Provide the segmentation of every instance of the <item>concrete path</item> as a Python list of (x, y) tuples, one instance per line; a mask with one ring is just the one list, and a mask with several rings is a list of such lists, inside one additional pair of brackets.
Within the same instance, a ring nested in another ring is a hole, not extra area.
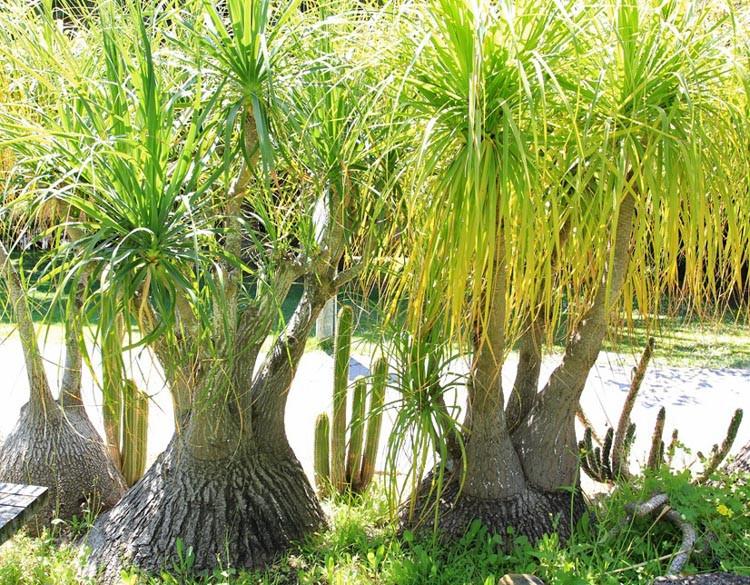
[[(679, 426), (681, 439), (694, 453), (698, 450), (708, 452), (713, 444), (722, 440), (734, 408), (745, 407), (747, 416), (735, 443), (735, 450), (750, 439), (750, 369), (675, 368), (661, 364), (657, 355), (645, 378), (633, 415), (639, 430), (633, 452), (635, 458), (645, 459), (655, 418), (661, 405), (667, 408), (665, 436), (669, 437), (674, 426)], [(333, 370), (333, 358), (317, 349), (304, 355), (290, 393), (286, 418), (289, 440), (308, 474), (312, 477), (314, 423), (319, 412), (330, 411)], [(630, 372), (639, 357), (602, 353), (590, 375), (582, 399), (584, 410), (601, 434), (607, 424), (616, 424), (630, 381)], [(153, 363), (148, 352), (140, 351), (127, 357), (137, 383), (151, 395), (148, 455), (150, 463), (165, 448), (173, 431), (171, 400), (158, 366)], [(28, 398), (28, 386), (20, 344), (15, 334), (0, 339), (0, 371), (4, 380), (0, 392), (0, 436), (4, 436), (13, 428), (21, 406)], [(59, 335), (52, 331), (43, 348), (52, 385), (59, 384), (59, 363), (63, 363), (64, 351)], [(87, 370), (83, 375), (84, 398), (93, 421), (101, 433), (101, 395)], [(367, 374), (367, 356), (355, 355), (351, 365), (351, 377)], [(516, 356), (511, 354), (503, 373), (505, 388), (511, 387), (515, 374)], [(545, 380), (560, 359), (552, 356), (544, 360), (542, 376)], [(458, 390), (446, 400), (462, 409), (465, 402), (464, 391)], [(393, 419), (393, 413), (386, 413), (381, 450), (385, 449), (386, 438)], [(395, 390), (388, 390), (387, 402), (399, 398)], [(456, 363), (456, 371), (466, 371), (466, 363)], [(688, 465), (696, 459), (693, 455), (679, 461)], [(402, 458), (399, 467), (404, 468), (408, 462)]]

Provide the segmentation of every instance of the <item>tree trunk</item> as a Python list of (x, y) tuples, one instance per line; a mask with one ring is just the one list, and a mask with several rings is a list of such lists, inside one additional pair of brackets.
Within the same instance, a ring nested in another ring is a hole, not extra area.
[(422, 482), (413, 497), (415, 514), (401, 516), (404, 527), (422, 529), (431, 526), (437, 512), (440, 533), (447, 538), (460, 538), (474, 521), (478, 520), (491, 532), (503, 536), (506, 546), (512, 545), (512, 538), (508, 538), (508, 529), (513, 527), (514, 535), (524, 535), (533, 543), (550, 532), (557, 532), (561, 538), (567, 538), (586, 507), (580, 492), (548, 491), (539, 490), (527, 482), (506, 423), (501, 378), (502, 365), (504, 360), (505, 267), (503, 242), (501, 237), (498, 242), (493, 278), (486, 291), (490, 296), (489, 315), (477, 326), (476, 346), (469, 389), (469, 405), (465, 425), (467, 435), (465, 453), (466, 476), (462, 477), (459, 461), (454, 467), (436, 501), (435, 471)]
[[(469, 406), (465, 426), (467, 430), (465, 479), (456, 466), (436, 504), (441, 533), (459, 538), (474, 520), (479, 520), (492, 532), (505, 536), (511, 526), (515, 535), (524, 535), (533, 543), (546, 533), (555, 532), (565, 540), (586, 508), (578, 483), (578, 461), (574, 420), (580, 394), (603, 341), (610, 309), (619, 296), (626, 277), (635, 201), (629, 192), (623, 200), (612, 244), (612, 261), (590, 307), (567, 348), (564, 359), (540, 394), (535, 394), (541, 360), (542, 322), (532, 321), (522, 341), (522, 356), (507, 420), (504, 416), (501, 370), (504, 354), (505, 273), (502, 240), (497, 245), (494, 279), (485, 293), (490, 295), (489, 310), (477, 338), (469, 392)], [(413, 498), (418, 514), (402, 518), (407, 527), (430, 526), (436, 512), (434, 472), (421, 484)], [(511, 435), (508, 424), (519, 425)]]
[(599, 353), (604, 338), (611, 309), (618, 299), (624, 285), (630, 254), (630, 242), (632, 233), (635, 201), (632, 195), (627, 193), (621, 205), (611, 249), (612, 260), (591, 305), (567, 346), (563, 360), (551, 375), (528, 415), (513, 435), (513, 441), (522, 463), (526, 477), (532, 485), (544, 490), (553, 490), (568, 486), (575, 486), (578, 482), (578, 453), (575, 429), (575, 415), (580, 397), (590, 370), (593, 366)]
[(463, 489), (466, 495), (474, 498), (495, 500), (514, 496), (522, 491), (524, 484), (520, 463), (511, 443), (505, 420), (501, 374), (505, 348), (504, 332), (506, 283), (504, 242), (501, 235), (497, 243), (494, 273), (486, 294), (490, 296), (490, 310), (484, 322), (478, 326), (475, 355), (471, 373), (472, 383), (469, 388), (468, 403), (466, 457), (467, 475)]
[(173, 568), (178, 561), (176, 540), (181, 539), (185, 552), (192, 548), (192, 560), (188, 571), (210, 571), (219, 563), (227, 566), (252, 568), (265, 566), (296, 541), (324, 526), (324, 517), (302, 468), (294, 456), (279, 457), (277, 453), (271, 455), (257, 445), (245, 444), (226, 457), (214, 460), (197, 459), (179, 438), (174, 438), (167, 449), (117, 506), (98, 520), (88, 536), (87, 544), (93, 548), (86, 574), (97, 574), (100, 583), (119, 583), (120, 568), (131, 566), (150, 572)]
[(539, 389), (539, 379), (541, 368), (542, 354), (543, 320), (540, 315), (532, 321), (522, 335), (519, 345), (519, 362), (513, 389), (509, 398), (506, 410), (506, 417), (508, 428), (511, 433), (516, 429), (527, 416), (532, 407)]
[(325, 518), (314, 491), (287, 440), (284, 423), (286, 399), (309, 333), (319, 312), (332, 291), (311, 277), (294, 314), (270, 351), (253, 384), (250, 424), (243, 420), (243, 409), (232, 408), (233, 403), (220, 402), (221, 392), (202, 390), (192, 393), (199, 398), (193, 409), (185, 432), (176, 434), (166, 451), (112, 511), (97, 521), (88, 538), (92, 551), (86, 571), (90, 576), (99, 572), (102, 583), (118, 583), (120, 568), (132, 565), (149, 573), (168, 567), (177, 560), (177, 540), (193, 550), (192, 571), (210, 570), (220, 564), (245, 568), (259, 568), (274, 560), (294, 543), (324, 526)]
[[(461, 539), (473, 522), (478, 521), (490, 532), (502, 536), (506, 550), (512, 548), (514, 537), (525, 536), (532, 544), (538, 541), (545, 535), (555, 533), (563, 540), (569, 538), (577, 522), (586, 511), (586, 503), (580, 491), (542, 491), (524, 483), (524, 487), (512, 496), (501, 498), (480, 498), (469, 495), (462, 490), (458, 472), (454, 473), (447, 481), (438, 501), (439, 529), (441, 536), (448, 540)], [(435, 493), (431, 493), (433, 478), (431, 473), (422, 483), (416, 493), (416, 513), (412, 517), (402, 514), (402, 527), (417, 530), (431, 529), (435, 511)], [(508, 534), (512, 528), (512, 537)]]
[(121, 475), (107, 455), (101, 440), (82, 407), (72, 407), (63, 411), (54, 402), (47, 412), (39, 412), (27, 404), (23, 406), (16, 426), (5, 440), (0, 451), (0, 481), (45, 486), (51, 489), (49, 505), (37, 514), (29, 524), (30, 533), (36, 535), (56, 517), (67, 521), (74, 516), (82, 517), (86, 508), (94, 512), (111, 508), (120, 498), (126, 489)]
[(65, 405), (64, 409), (53, 400), (35, 333), (31, 314), (20, 278), (10, 262), (6, 251), (0, 242), (0, 266), (5, 274), (14, 316), (17, 322), (30, 386), (30, 400), (22, 409), (16, 425), (0, 447), (0, 481), (40, 485), (50, 488), (49, 505), (37, 514), (28, 526), (32, 534), (36, 534), (55, 517), (68, 520), (75, 515), (82, 516), (84, 505), (93, 511), (109, 508), (115, 504), (126, 490), (123, 478), (108, 456), (101, 439), (91, 423), (80, 400), (80, 379), (81, 358), (76, 338), (77, 326), (66, 326), (66, 364), (61, 391), (61, 403)]

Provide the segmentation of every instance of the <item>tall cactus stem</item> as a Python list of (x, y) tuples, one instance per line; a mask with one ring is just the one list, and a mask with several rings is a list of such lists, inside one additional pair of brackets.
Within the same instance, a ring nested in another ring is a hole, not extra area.
[(316, 418), (314, 441), (314, 467), (315, 481), (318, 492), (322, 496), (328, 495), (331, 486), (330, 471), (330, 421), (327, 413), (322, 413)]
[(655, 470), (659, 469), (663, 462), (663, 439), (662, 441), (666, 413), (665, 408), (661, 407), (657, 416), (653, 434), (650, 452), (648, 457), (647, 466), (648, 469)]
[(666, 460), (667, 465), (671, 465), (679, 443), (679, 432), (677, 428), (674, 428), (672, 434), (671, 439), (669, 445), (667, 449)]
[(335, 342), (334, 354), (333, 418), (331, 428), (331, 462), (330, 466), (331, 484), (336, 491), (342, 492), (346, 485), (346, 465), (347, 393), (352, 331), (353, 327), (353, 310), (349, 307), (344, 305), (339, 312), (337, 321), (338, 325)]
[(355, 486), (355, 491), (362, 493), (368, 488), (374, 476), (375, 469), (382, 424), (382, 411), (384, 403), (388, 371), (388, 365), (386, 359), (380, 358), (375, 363), (373, 367), (373, 376), (371, 384), (370, 397), (367, 419), (367, 427), (365, 443), (359, 477)]
[(352, 487), (359, 482), (359, 476), (363, 443), (365, 420), (367, 381), (361, 377), (355, 381), (353, 392), (351, 421), (349, 426), (350, 430), (350, 436), (347, 455), (346, 474), (346, 480), (347, 486)]
[(617, 477), (627, 475), (627, 454), (625, 448), (626, 439), (631, 421), (631, 416), (634, 405), (654, 349), (655, 343), (653, 336), (648, 341), (637, 366), (633, 371), (633, 375), (628, 393), (619, 418), (612, 448), (612, 468), (613, 474)]
[(733, 444), (743, 417), (743, 413), (742, 409), (737, 409), (734, 414), (731, 420), (725, 437), (720, 447), (715, 446), (707, 463), (704, 464), (704, 469), (700, 476), (696, 479), (696, 483), (700, 484), (706, 482), (714, 471), (715, 471), (728, 454)]
[(141, 391), (132, 380), (126, 380), (123, 385), (123, 408), (122, 467), (123, 474), (128, 486), (132, 486), (138, 481), (145, 471), (147, 449), (148, 395)]
[(607, 431), (605, 437), (602, 449), (602, 466), (605, 476), (608, 481), (614, 481), (615, 477), (614, 478), (611, 462), (611, 454), (614, 430), (610, 427)]

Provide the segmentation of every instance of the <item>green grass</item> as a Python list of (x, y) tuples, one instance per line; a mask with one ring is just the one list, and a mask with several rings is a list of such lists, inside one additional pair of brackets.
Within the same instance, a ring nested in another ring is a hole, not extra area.
[(656, 342), (655, 363), (679, 366), (692, 366), (716, 368), (750, 368), (750, 326), (747, 322), (729, 317), (713, 323), (678, 317), (663, 317), (650, 324), (636, 319), (631, 330), (624, 329), (610, 333), (604, 345), (607, 350), (639, 354), (645, 348), (648, 338), (653, 336)]
[[(698, 530), (698, 545), (685, 571), (691, 573), (724, 570), (750, 576), (750, 486), (730, 479), (713, 486), (692, 486), (687, 473), (673, 474), (666, 472), (623, 486), (611, 496), (592, 505), (596, 522), (583, 522), (567, 546), (562, 546), (554, 535), (533, 546), (519, 538), (511, 551), (505, 550), (499, 537), (489, 535), (481, 526), (473, 525), (462, 540), (447, 547), (430, 539), (418, 538), (407, 532), (399, 538), (384, 495), (379, 490), (361, 500), (328, 502), (331, 527), (263, 572), (241, 572), (227, 567), (197, 579), (190, 575), (191, 551), (183, 546), (178, 547), (177, 561), (160, 575), (147, 577), (133, 572), (123, 574), (123, 583), (130, 585), (171, 585), (330, 584), (417, 585), (427, 583), (438, 585), (494, 585), (505, 572), (532, 572), (549, 584), (571, 585), (586, 584), (606, 585), (648, 583), (666, 571), (671, 556), (679, 547), (679, 535), (672, 525), (649, 518), (625, 521), (625, 504), (646, 499), (655, 492), (667, 492), (671, 502)], [(19, 536), (0, 550), (0, 585), (70, 585), (80, 582), (75, 578), (77, 549), (69, 543), (58, 544), (49, 536), (37, 539)]]

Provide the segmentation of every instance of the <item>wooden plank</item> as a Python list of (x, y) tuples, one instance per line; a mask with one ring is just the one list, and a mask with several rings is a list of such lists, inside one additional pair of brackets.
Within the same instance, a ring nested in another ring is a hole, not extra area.
[(20, 507), (26, 507), (33, 504), (40, 496), (33, 496), (13, 494), (3, 493), (0, 492), (0, 506), (6, 505)]
[(0, 493), (10, 494), (25, 495), (35, 497), (39, 496), (46, 492), (48, 488), (40, 486), (24, 485), (18, 484), (0, 483)]
[(0, 544), (8, 539), (48, 501), (48, 487), (1, 483), (0, 488)]

